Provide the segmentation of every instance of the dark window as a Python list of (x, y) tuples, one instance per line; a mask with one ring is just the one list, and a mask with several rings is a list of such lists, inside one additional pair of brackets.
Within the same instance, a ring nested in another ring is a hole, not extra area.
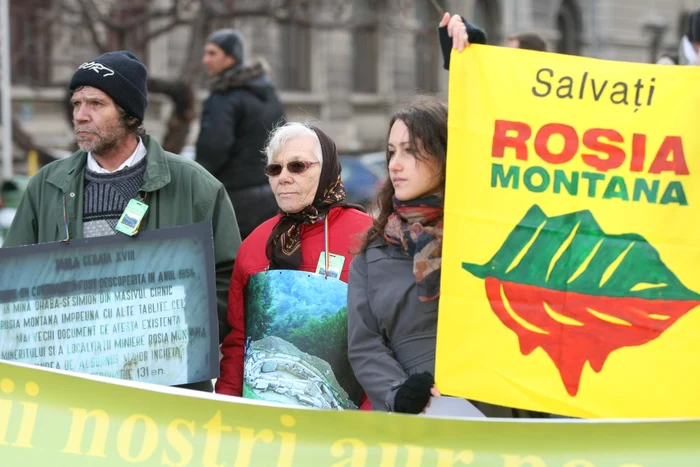
[(282, 64), (281, 87), (286, 90), (305, 91), (311, 91), (311, 59), (312, 31), (310, 25), (291, 19), (293, 20), (283, 21), (279, 23), (280, 29), (280, 38), (282, 58)]
[(352, 33), (352, 60), (353, 88), (354, 92), (373, 93), (378, 92), (378, 69), (379, 31), (377, 23), (377, 6), (375, 0), (353, 0), (353, 21), (354, 25)]
[(144, 18), (148, 11), (148, 6), (143, 2), (135, 0), (123, 0), (116, 5), (111, 13), (112, 20), (125, 22), (132, 21), (139, 22), (126, 30), (120, 31), (113, 31), (109, 34), (107, 46), (109, 50), (128, 50), (135, 54), (143, 63), (148, 64), (148, 48), (147, 37), (149, 33), (149, 21), (137, 21)]
[(415, 45), (416, 59), (415, 64), (416, 82), (416, 86), (419, 92), (434, 93), (439, 91), (439, 73), (445, 73), (442, 67), (441, 55), (439, 49), (439, 44), (437, 36), (437, 26), (440, 21), (441, 16), (434, 6), (429, 0), (424, 2), (416, 2), (416, 17), (418, 25), (418, 30), (415, 37)]
[(485, 30), (488, 36), (488, 42), (491, 44), (500, 44), (503, 39), (501, 32), (501, 24), (499, 10), (499, 2), (496, 0), (477, 0), (475, 5), (473, 18), (469, 18), (470, 22), (480, 27)]
[(356, 92), (371, 93), (376, 93), (378, 89), (378, 31), (376, 25), (365, 25), (354, 28), (353, 35), (353, 89)]
[(52, 4), (52, 0), (10, 0), (10, 39), (12, 74), (12, 81), (17, 84), (40, 85), (50, 84), (52, 62), (51, 58), (52, 48), (51, 26), (52, 22), (50, 16)]

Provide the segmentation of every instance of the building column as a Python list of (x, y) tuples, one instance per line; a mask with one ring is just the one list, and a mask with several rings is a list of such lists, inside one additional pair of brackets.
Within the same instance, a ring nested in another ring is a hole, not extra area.
[[(417, 24), (415, 20), (415, 11), (406, 11), (407, 18), (395, 15), (388, 15), (388, 21), (392, 23), (383, 32), (384, 41), (383, 45), (390, 53), (381, 57), (389, 62), (392, 68), (391, 77), (394, 99), (400, 101), (405, 101), (416, 95), (416, 66), (415, 37), (414, 29)], [(440, 51), (436, 36), (436, 42), (435, 53), (440, 54)]]
[[(352, 66), (353, 62), (352, 35), (351, 29), (343, 24), (335, 28), (315, 29), (313, 41), (313, 58), (312, 62), (313, 90), (324, 96), (324, 103), (321, 108), (321, 125), (336, 143), (340, 151), (351, 151), (358, 147), (357, 130), (353, 117), (352, 95), (353, 91), (353, 79)], [(336, 10), (324, 2), (323, 6), (319, 6), (321, 21), (331, 21)]]

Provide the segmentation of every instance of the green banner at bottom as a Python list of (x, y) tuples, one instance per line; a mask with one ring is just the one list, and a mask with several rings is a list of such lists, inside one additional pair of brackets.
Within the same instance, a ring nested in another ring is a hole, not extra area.
[(265, 406), (212, 396), (160, 388), (146, 389), (126, 383), (0, 362), (0, 466), (120, 466), (124, 465), (207, 466), (257, 466), (412, 467), (429, 466), (576, 467), (700, 466), (700, 420), (676, 421), (590, 421), (572, 420), (550, 421), (463, 420), (352, 411), (326, 411)]

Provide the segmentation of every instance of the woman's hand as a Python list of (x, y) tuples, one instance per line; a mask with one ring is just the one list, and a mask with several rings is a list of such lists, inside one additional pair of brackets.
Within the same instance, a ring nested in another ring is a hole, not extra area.
[(401, 386), (396, 393), (394, 403), (394, 411), (401, 413), (418, 414), (424, 412), (429, 405), (431, 396), (440, 395), (434, 385), (434, 379), (432, 374), (428, 372), (424, 372), (411, 375)]
[(439, 27), (443, 27), (447, 26), (447, 30), (448, 36), (452, 38), (453, 42), (453, 48), (461, 52), (465, 48), (469, 46), (467, 28), (465, 23), (459, 15), (455, 15), (451, 16), (447, 11), (439, 24)]
[[(441, 397), (441, 395), (439, 391), (435, 385), (433, 385), (430, 390), (431, 396), (436, 398)], [(428, 408), (430, 407), (432, 399), (430, 399), (427, 404), (425, 408), (421, 413), (424, 414), (426, 413)]]

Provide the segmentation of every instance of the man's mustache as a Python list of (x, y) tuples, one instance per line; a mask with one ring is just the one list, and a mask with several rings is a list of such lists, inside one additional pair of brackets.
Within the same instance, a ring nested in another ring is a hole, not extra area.
[(97, 135), (100, 135), (94, 127), (87, 127), (75, 126), (74, 128), (74, 132), (77, 133), (82, 132), (89, 133)]

